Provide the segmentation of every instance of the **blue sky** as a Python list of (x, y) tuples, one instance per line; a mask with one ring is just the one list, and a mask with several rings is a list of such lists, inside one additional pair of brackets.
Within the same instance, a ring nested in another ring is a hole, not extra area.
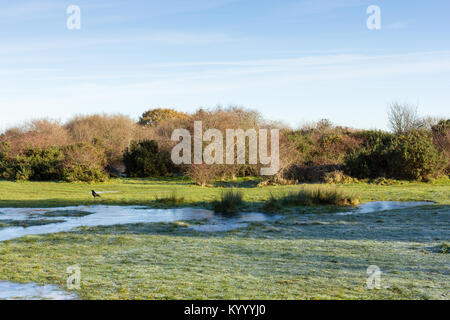
[[(395, 101), (417, 104), (422, 114), (450, 117), (450, 0), (411, 1), (397, 0), (378, 1), (372, 0), (162, 0), (93, 1), (81, 0), (64, 1), (58, 0), (10, 1), (0, 0), (0, 129), (34, 118), (48, 117), (64, 121), (75, 114), (98, 113), (121, 113), (137, 118), (144, 110), (154, 107), (171, 107), (185, 111), (193, 111), (199, 107), (234, 104), (256, 109), (269, 119), (283, 121), (293, 126), (327, 117), (337, 124), (363, 128), (386, 128), (386, 112), (388, 104)], [(381, 8), (382, 30), (367, 30), (368, 5), (377, 5)], [(67, 30), (68, 5), (78, 5), (81, 9), (81, 30)]]

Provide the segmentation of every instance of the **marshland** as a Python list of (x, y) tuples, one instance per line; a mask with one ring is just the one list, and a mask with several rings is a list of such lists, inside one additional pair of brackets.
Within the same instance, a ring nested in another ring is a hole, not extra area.
[[(147, 111), (137, 123), (124, 116), (101, 115), (78, 117), (66, 123), (44, 120), (35, 121), (23, 127), (9, 129), (1, 135), (0, 172), (0, 274), (1, 299), (357, 299), (448, 299), (450, 276), (448, 249), (450, 239), (450, 190), (448, 154), (449, 121), (439, 120), (425, 123), (418, 118), (417, 127), (404, 127), (386, 131), (359, 130), (335, 126), (326, 120), (296, 130), (263, 120), (256, 112), (237, 108), (218, 108), (190, 114), (158, 109)], [(181, 125), (192, 130), (192, 119), (202, 120), (207, 127), (222, 124), (239, 128), (251, 126), (280, 129), (280, 170), (275, 176), (259, 176), (261, 166), (247, 164), (175, 165), (170, 162), (170, 149), (178, 142), (170, 140), (170, 131)], [(381, 288), (372, 290), (367, 287), (369, 265), (381, 269)], [(69, 285), (67, 267), (80, 266), (80, 287), (73, 288)], [(101, 196), (93, 198), (91, 189)]]

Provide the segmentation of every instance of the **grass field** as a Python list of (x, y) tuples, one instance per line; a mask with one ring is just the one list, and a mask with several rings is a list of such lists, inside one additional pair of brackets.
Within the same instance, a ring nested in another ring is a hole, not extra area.
[[(190, 205), (195, 206), (208, 207), (212, 201), (219, 199), (221, 194), (225, 189), (233, 187), (244, 192), (244, 200), (250, 206), (257, 206), (269, 198), (271, 193), (275, 195), (297, 190), (300, 186), (282, 186), (256, 187), (257, 181), (253, 179), (244, 179), (229, 183), (223, 183), (216, 187), (199, 187), (187, 180), (177, 179), (114, 179), (107, 183), (97, 184), (79, 184), (60, 182), (16, 182), (0, 181), (0, 207), (46, 207), (99, 204), (136, 204), (157, 206), (162, 204), (154, 201), (158, 197), (170, 196), (174, 191), (179, 196), (184, 198), (184, 202), (178, 205), (183, 206)], [(439, 184), (419, 183), (406, 183), (391, 185), (380, 185), (363, 183), (344, 185), (338, 185), (337, 188), (349, 191), (359, 195), (362, 201), (431, 201), (443, 204), (450, 204), (450, 184), (447, 180)], [(102, 194), (102, 199), (93, 199), (90, 193), (91, 189), (113, 193)]]
[[(445, 253), (450, 239), (450, 184), (405, 183), (400, 185), (381, 186), (368, 184), (338, 185), (343, 189), (358, 193), (363, 201), (380, 200), (420, 200), (435, 201), (435, 205), (359, 215), (340, 216), (333, 213), (333, 207), (309, 207), (283, 213), (283, 219), (263, 222), (253, 222), (246, 228), (220, 233), (197, 232), (188, 228), (190, 221), (88, 228), (84, 227), (72, 232), (25, 237), (0, 243), (0, 280), (26, 283), (31, 281), (41, 284), (56, 284), (66, 288), (66, 267), (79, 263), (82, 273), (82, 287), (75, 291), (81, 299), (356, 299), (450, 299), (450, 257)], [(162, 205), (154, 198), (175, 192), (186, 201), (183, 205), (208, 207), (211, 201), (218, 198), (225, 187), (201, 188), (182, 180), (113, 180), (109, 183), (97, 185), (58, 183), (24, 183), (0, 182), (0, 207), (41, 207), (99, 203), (106, 204), (129, 204)], [(257, 207), (272, 194), (295, 190), (297, 186), (256, 188), (253, 180), (242, 180), (234, 183), (243, 193), (249, 209)], [(382, 271), (382, 290), (367, 290), (367, 267), (376, 264)], [(90, 189), (119, 192), (102, 194), (102, 200), (93, 202), (90, 195)]]

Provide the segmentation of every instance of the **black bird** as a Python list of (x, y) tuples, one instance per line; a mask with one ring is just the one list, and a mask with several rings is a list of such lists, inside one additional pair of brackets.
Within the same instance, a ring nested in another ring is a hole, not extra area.
[(97, 197), (102, 197), (93, 190), (91, 190), (92, 195), (94, 198), (95, 199)]

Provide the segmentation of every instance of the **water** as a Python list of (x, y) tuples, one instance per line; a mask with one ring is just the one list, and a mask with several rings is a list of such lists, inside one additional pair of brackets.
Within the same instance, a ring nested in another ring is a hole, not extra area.
[[(281, 216), (269, 215), (258, 213), (242, 213), (230, 216), (215, 215), (213, 211), (201, 209), (188, 208), (174, 209), (150, 209), (146, 207), (138, 206), (84, 206), (57, 208), (38, 209), (26, 208), (8, 208), (0, 209), (0, 221), (5, 220), (27, 221), (38, 220), (46, 218), (51, 214), (51, 219), (63, 220), (65, 222), (51, 223), (43, 225), (25, 227), (7, 227), (0, 230), (0, 241), (10, 240), (28, 235), (48, 234), (73, 230), (75, 228), (83, 226), (89, 227), (144, 223), (173, 222), (178, 221), (201, 220), (208, 219), (208, 224), (188, 226), (191, 229), (200, 232), (223, 232), (239, 228), (247, 227), (249, 223), (268, 221), (281, 218)], [(75, 215), (80, 213), (89, 214), (84, 216), (70, 216), (69, 212)]]
[[(82, 206), (58, 208), (37, 209), (29, 208), (6, 208), (0, 209), (0, 220), (14, 220), (18, 221), (43, 219), (49, 216), (53, 219), (64, 220), (63, 222), (25, 228), (21, 227), (9, 227), (0, 229), (0, 241), (13, 239), (28, 235), (46, 234), (72, 230), (78, 227), (85, 226), (89, 227), (139, 223), (173, 222), (183, 220), (202, 220), (207, 219), (207, 223), (189, 225), (190, 229), (199, 232), (223, 232), (246, 227), (253, 222), (262, 222), (278, 220), (284, 217), (280, 215), (270, 215), (259, 213), (241, 213), (229, 216), (217, 215), (208, 210), (188, 208), (176, 209), (151, 209), (140, 206), (109, 206), (98, 205), (94, 206)], [(40, 286), (34, 283), (22, 284), (0, 281), (0, 299), (18, 299), (22, 300), (35, 299), (54, 299), (58, 300), (77, 299), (76, 294), (64, 291), (53, 285)], [(429, 202), (399, 202), (388, 201), (384, 202), (370, 202), (361, 205), (357, 208), (346, 212), (337, 212), (336, 215), (349, 215), (373, 213), (399, 209), (404, 209), (433, 204)], [(81, 213), (87, 214), (83, 216), (73, 216)]]
[(150, 209), (146, 207), (134, 206), (107, 206), (100, 205), (96, 206), (84, 206), (57, 208), (38, 209), (18, 208), (8, 208), (0, 209), (0, 222), (3, 220), (30, 220), (41, 219), (48, 213), (70, 211), (89, 212), (93, 214), (80, 217), (52, 216), (52, 219), (56, 219), (64, 220), (64, 222), (28, 227), (7, 227), (0, 230), (0, 241), (10, 240), (28, 235), (48, 234), (53, 233), (69, 231), (82, 226), (90, 227), (118, 225), (140, 223), (173, 222), (183, 220), (207, 219), (213, 217), (214, 213), (208, 210), (188, 208), (176, 209)]
[[(140, 223), (150, 223), (198, 220), (208, 219), (208, 223), (199, 225), (192, 225), (188, 227), (198, 232), (223, 232), (246, 227), (252, 222), (261, 222), (275, 220), (283, 217), (279, 215), (269, 215), (258, 213), (242, 213), (230, 216), (216, 215), (210, 210), (188, 208), (174, 209), (152, 209), (140, 206), (112, 206), (97, 205), (93, 206), (81, 206), (57, 208), (36, 209), (30, 208), (0, 208), (0, 220), (10, 220), (23, 221), (44, 219), (51, 215), (51, 219), (63, 220), (63, 222), (53, 223), (28, 227), (8, 227), (0, 229), (0, 241), (10, 240), (28, 235), (46, 234), (69, 231), (82, 226), (90, 227), (118, 225)], [(351, 215), (364, 214), (391, 210), (404, 209), (433, 204), (429, 202), (406, 202), (385, 201), (381, 202), (369, 202), (361, 205), (357, 208), (349, 211), (335, 213), (339, 215)], [(88, 214), (84, 216), (70, 216), (79, 213)]]
[[(10, 240), (27, 235), (46, 234), (72, 230), (77, 227), (86, 226), (90, 227), (140, 223), (173, 222), (183, 220), (209, 219), (208, 223), (203, 225), (193, 225), (188, 227), (199, 232), (222, 232), (245, 227), (252, 222), (260, 222), (279, 218), (279, 216), (269, 216), (259, 213), (244, 213), (226, 217), (222, 215), (215, 215), (212, 211), (200, 209), (187, 208), (177, 209), (151, 209), (139, 206), (82, 206), (58, 208), (37, 209), (29, 208), (6, 208), (0, 209), (0, 221), (5, 220), (27, 221), (47, 218), (65, 220), (64, 222), (28, 227), (9, 227), (0, 229), (0, 241)], [(55, 300), (78, 299), (75, 294), (61, 290), (56, 286), (50, 285), (40, 286), (34, 283), (22, 284), (0, 281), (0, 299), (37, 300)], [(79, 216), (82, 212), (85, 216)]]
[(64, 291), (53, 285), (48, 285), (40, 286), (34, 283), (22, 284), (5, 281), (0, 281), (0, 300), (75, 300), (78, 298), (76, 294)]
[(407, 202), (391, 201), (378, 201), (376, 202), (368, 202), (358, 206), (356, 209), (350, 211), (344, 212), (339, 212), (335, 214), (339, 215), (343, 215), (342, 216), (346, 215), (363, 214), (393, 210), (404, 209), (427, 205), (432, 205), (432, 202), (416, 201)]
[(188, 227), (198, 232), (224, 232), (242, 228), (248, 227), (249, 223), (254, 222), (260, 222), (273, 221), (283, 218), (279, 215), (270, 215), (259, 213), (242, 213), (235, 215), (226, 217), (222, 216), (215, 216), (209, 220), (207, 224), (197, 225), (192, 225)]

